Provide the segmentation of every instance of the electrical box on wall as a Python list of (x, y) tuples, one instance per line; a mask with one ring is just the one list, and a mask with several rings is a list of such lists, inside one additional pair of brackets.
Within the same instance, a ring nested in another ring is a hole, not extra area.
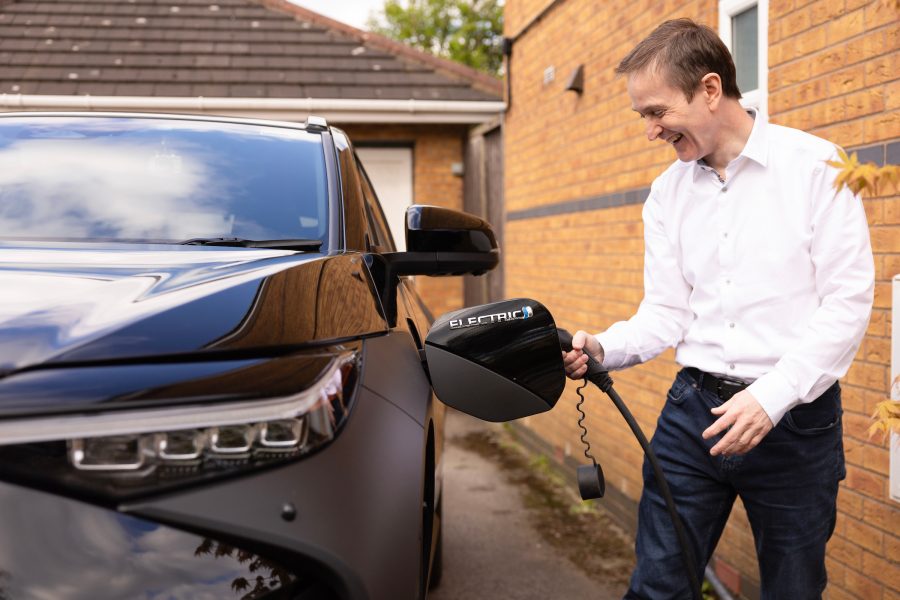
[[(900, 275), (895, 275), (893, 279), (892, 294), (893, 301), (892, 314), (892, 349), (891, 372), (890, 399), (900, 402), (900, 323), (897, 322), (900, 318)], [(890, 436), (890, 495), (893, 500), (900, 502), (900, 435), (892, 432)]]

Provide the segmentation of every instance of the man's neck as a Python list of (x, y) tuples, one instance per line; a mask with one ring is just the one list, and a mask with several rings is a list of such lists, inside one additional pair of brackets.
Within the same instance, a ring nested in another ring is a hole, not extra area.
[(722, 107), (723, 113), (721, 122), (719, 142), (715, 151), (704, 157), (704, 161), (717, 172), (722, 179), (726, 179), (726, 166), (742, 152), (748, 140), (753, 127), (754, 120), (752, 116), (747, 113), (737, 100), (732, 100)]

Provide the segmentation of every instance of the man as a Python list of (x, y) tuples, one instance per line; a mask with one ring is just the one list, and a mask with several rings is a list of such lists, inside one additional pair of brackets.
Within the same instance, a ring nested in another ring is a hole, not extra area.
[[(671, 388), (652, 441), (690, 539), (699, 577), (712, 554), (737, 495), (742, 498), (754, 534), (760, 569), (762, 598), (790, 599), (819, 598), (826, 584), (825, 545), (835, 527), (837, 484), (844, 476), (839, 378), (845, 374), (864, 335), (873, 301), (874, 271), (866, 219), (860, 200), (847, 191), (836, 193), (832, 186), (835, 172), (824, 163), (837, 155), (833, 144), (799, 131), (766, 123), (764, 116), (742, 109), (731, 55), (713, 30), (686, 19), (664, 22), (623, 59), (616, 72), (625, 75), (632, 107), (646, 122), (647, 138), (671, 144), (679, 159), (654, 181), (643, 209), (645, 245), (645, 296), (635, 315), (594, 337), (580, 330), (564, 360), (570, 378), (582, 377), (589, 354), (609, 369), (620, 369), (649, 360), (673, 345), (682, 368)], [(638, 560), (626, 598), (659, 600), (690, 597), (679, 546), (658, 488), (645, 460), (636, 549)]]

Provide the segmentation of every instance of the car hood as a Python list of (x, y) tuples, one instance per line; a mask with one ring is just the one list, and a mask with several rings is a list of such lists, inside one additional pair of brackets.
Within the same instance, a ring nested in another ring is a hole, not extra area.
[(387, 328), (364, 261), (357, 253), (328, 256), (280, 250), (242, 249), (146, 244), (5, 244), (0, 244), (0, 375), (36, 365), (154, 358), (239, 350), (245, 353), (384, 332)]

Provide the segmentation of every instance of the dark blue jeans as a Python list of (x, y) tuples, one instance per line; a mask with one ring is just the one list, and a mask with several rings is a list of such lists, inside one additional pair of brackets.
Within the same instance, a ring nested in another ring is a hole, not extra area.
[[(812, 403), (791, 410), (755, 449), (742, 456), (712, 457), (708, 452), (718, 439), (702, 440), (701, 433), (716, 419), (709, 410), (722, 402), (715, 394), (698, 387), (692, 377), (682, 370), (669, 391), (651, 444), (661, 464), (691, 544), (700, 581), (726, 523), (736, 496), (741, 496), (753, 531), (760, 570), (762, 600), (792, 600), (819, 599), (826, 585), (825, 548), (835, 526), (838, 483), (845, 475), (842, 439), (840, 389), (837, 383)], [(677, 537), (647, 459), (643, 466), (644, 489), (639, 506), (639, 521), (636, 542), (637, 564), (625, 599), (670, 600), (691, 598)]]

